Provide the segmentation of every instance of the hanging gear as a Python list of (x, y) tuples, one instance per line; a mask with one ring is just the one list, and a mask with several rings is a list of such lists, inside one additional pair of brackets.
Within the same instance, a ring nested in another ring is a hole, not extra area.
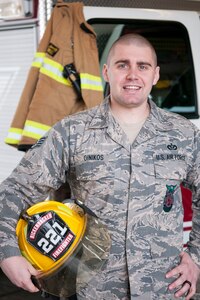
[(61, 297), (68, 297), (82, 290), (102, 267), (108, 258), (110, 247), (110, 238), (106, 226), (101, 223), (92, 211), (91, 211), (82, 203), (77, 201), (69, 200), (64, 203), (49, 200), (35, 204), (26, 211), (22, 213), (16, 228), (16, 232), (18, 239), (19, 247), (23, 256), (27, 258), (35, 268), (41, 271), (39, 276), (32, 278), (33, 282), (43, 291)]
[(100, 71), (96, 34), (93, 28), (85, 19), (83, 11), (84, 6), (82, 2), (66, 3), (61, 0), (56, 3), (52, 13), (50, 19), (47, 23), (43, 37), (40, 41), (27, 77), (25, 85), (10, 128), (7, 136), (5, 140), (7, 144), (17, 147), (17, 150), (26, 151), (42, 137), (56, 122), (69, 115), (97, 105), (103, 100), (103, 89)]

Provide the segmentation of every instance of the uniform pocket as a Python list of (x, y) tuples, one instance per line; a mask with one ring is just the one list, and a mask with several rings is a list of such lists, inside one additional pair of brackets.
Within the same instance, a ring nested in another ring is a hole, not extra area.
[(113, 178), (113, 176), (111, 168), (104, 160), (104, 155), (102, 154), (92, 154), (88, 155), (84, 155), (83, 160), (78, 160), (77, 158), (76, 169), (76, 176), (77, 180), (86, 181), (102, 181), (105, 179), (109, 180), (107, 179)]
[[(169, 205), (170, 199), (173, 203), (172, 202), (172, 206), (174, 205), (180, 208), (182, 205), (182, 197), (181, 192), (180, 185), (186, 177), (187, 171), (187, 166), (185, 160), (178, 160), (180, 161), (169, 159), (162, 159), (156, 155), (154, 157), (155, 186), (155, 196), (158, 200), (160, 204), (163, 202), (163, 204)], [(163, 157), (166, 158), (170, 154), (163, 154)], [(156, 206), (156, 201), (155, 204)]]
[(112, 198), (114, 193), (114, 174), (113, 165), (107, 161), (103, 154), (94, 153), (90, 154), (85, 154), (88, 152), (75, 156), (75, 175), (76, 179), (75, 184), (73, 183), (75, 187), (75, 191), (76, 195), (84, 201), (87, 206), (96, 213), (98, 217), (102, 214), (109, 214), (112, 212), (113, 208)]
[(155, 155), (154, 158), (154, 163), (155, 175), (156, 179), (171, 180), (175, 180), (181, 182), (185, 179), (186, 175), (186, 171), (187, 165), (186, 167), (186, 162), (181, 160), (177, 161), (173, 160), (166, 160), (158, 158), (159, 157)]
[(174, 180), (181, 181), (186, 178), (187, 170), (187, 159), (188, 161), (187, 155), (186, 146), (182, 140), (177, 138), (171, 138), (170, 135), (158, 136), (156, 143), (155, 152), (153, 156), (155, 172), (156, 179), (163, 179), (167, 180), (171, 179)]
[[(169, 240), (171, 240), (171, 244), (176, 247), (177, 245), (181, 246), (183, 227), (183, 213), (182, 194), (180, 185), (186, 177), (187, 171), (187, 165), (185, 159), (181, 155), (179, 160), (175, 159), (171, 154), (163, 153), (162, 156), (155, 155), (154, 158), (155, 185), (155, 194), (154, 201), (153, 205), (154, 213), (157, 217), (157, 228), (161, 236), (168, 236)], [(178, 236), (175, 240), (174, 235)], [(155, 243), (156, 246), (156, 240)]]

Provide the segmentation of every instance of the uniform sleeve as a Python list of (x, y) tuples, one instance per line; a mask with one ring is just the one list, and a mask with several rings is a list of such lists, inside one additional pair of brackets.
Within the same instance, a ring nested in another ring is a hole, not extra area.
[(58, 123), (55, 127), (50, 130), (49, 133), (40, 140), (26, 153), (19, 164), (5, 181), (1, 183), (0, 188), (0, 261), (5, 258), (11, 256), (20, 255), (15, 232), (16, 225), (21, 211), (27, 208), (33, 204), (45, 200), (48, 196), (49, 192), (52, 190), (58, 189), (65, 181), (68, 168), (68, 146), (66, 141), (68, 141), (67, 130), (63, 127), (62, 123)]
[(192, 207), (193, 211), (192, 228), (188, 244), (188, 250), (195, 263), (200, 266), (200, 134), (199, 130), (195, 130), (194, 140), (194, 144), (193, 153), (191, 153), (193, 164), (192, 162), (192, 167), (189, 172), (187, 180), (192, 190)]

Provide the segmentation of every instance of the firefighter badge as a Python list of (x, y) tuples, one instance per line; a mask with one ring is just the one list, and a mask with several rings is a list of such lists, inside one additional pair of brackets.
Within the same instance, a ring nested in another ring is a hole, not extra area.
[(166, 189), (166, 194), (164, 198), (163, 209), (165, 212), (169, 212), (171, 209), (173, 205), (174, 201), (174, 193), (177, 185), (166, 185), (167, 191)]

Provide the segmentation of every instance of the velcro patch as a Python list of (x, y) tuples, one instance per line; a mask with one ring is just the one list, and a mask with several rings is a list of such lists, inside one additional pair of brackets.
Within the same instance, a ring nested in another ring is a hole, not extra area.
[(47, 53), (51, 56), (53, 56), (58, 52), (59, 48), (53, 44), (51, 43), (50, 42), (47, 49)]

